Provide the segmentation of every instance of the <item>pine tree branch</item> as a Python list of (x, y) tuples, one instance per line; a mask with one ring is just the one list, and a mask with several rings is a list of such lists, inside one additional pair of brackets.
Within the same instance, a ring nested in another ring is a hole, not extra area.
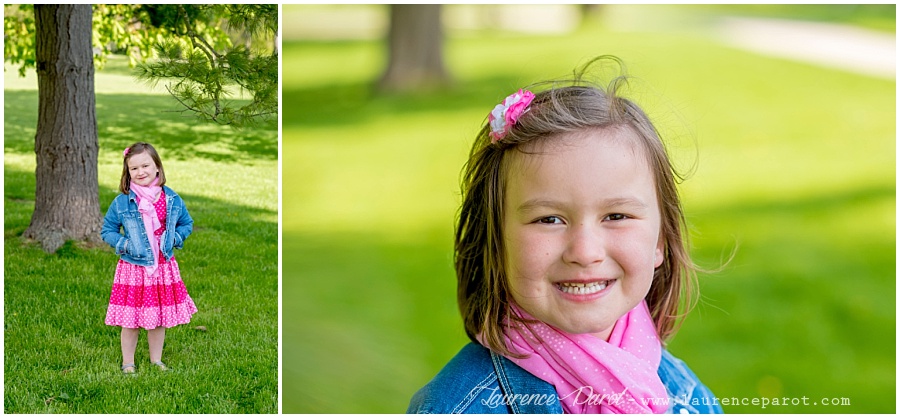
[[(199, 35), (198, 35), (194, 29), (193, 23), (188, 16), (187, 11), (185, 10), (183, 5), (179, 5), (179, 9), (185, 21), (186, 32), (195, 48), (199, 49), (207, 55), (212, 66), (215, 66), (221, 57), (209, 43)], [(198, 45), (198, 41), (203, 45)]]

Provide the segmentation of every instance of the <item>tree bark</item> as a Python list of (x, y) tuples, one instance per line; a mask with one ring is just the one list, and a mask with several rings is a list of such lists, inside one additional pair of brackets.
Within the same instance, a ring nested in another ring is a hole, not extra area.
[(387, 69), (379, 82), (379, 89), (391, 91), (406, 91), (439, 87), (450, 83), (450, 77), (443, 60), (443, 30), (441, 22), (441, 4), (391, 4), (390, 9), (390, 26), (388, 35), (389, 63)]
[(35, 5), (35, 51), (39, 101), (38, 120), (35, 138), (36, 170), (36, 184), (35, 207), (30, 224), (22, 236), (39, 241), (44, 251), (54, 252), (68, 240), (100, 242), (99, 232), (101, 224), (97, 163), (99, 149), (95, 111), (94, 72), (91, 43), (92, 29), (92, 10), (90, 5)]

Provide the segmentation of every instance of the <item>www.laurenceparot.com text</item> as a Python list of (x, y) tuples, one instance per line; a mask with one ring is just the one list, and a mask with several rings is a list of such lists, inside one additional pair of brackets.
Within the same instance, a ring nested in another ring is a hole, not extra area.
[(634, 399), (626, 396), (627, 389), (619, 393), (594, 393), (593, 388), (585, 385), (569, 394), (562, 395), (554, 394), (505, 394), (498, 388), (489, 388), (490, 394), (487, 399), (481, 401), (483, 405), (490, 407), (497, 407), (515, 404), (524, 405), (548, 405), (557, 403), (564, 399), (571, 398), (575, 405), (595, 405), (606, 404), (615, 405), (621, 402), (641, 402), (645, 406), (673, 405), (708, 406), (756, 406), (762, 409), (792, 406), (833, 406), (842, 407), (852, 405), (849, 397), (832, 397), (812, 398), (807, 396), (791, 397), (690, 397), (686, 395), (671, 397)]

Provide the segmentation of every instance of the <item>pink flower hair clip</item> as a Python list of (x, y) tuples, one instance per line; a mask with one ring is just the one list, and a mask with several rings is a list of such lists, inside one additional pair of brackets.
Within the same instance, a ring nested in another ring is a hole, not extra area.
[(526, 111), (535, 96), (532, 92), (520, 89), (506, 98), (503, 103), (497, 105), (492, 111), (489, 116), (489, 122), (491, 129), (492, 144), (500, 140), (508, 133), (510, 128), (515, 125), (517, 121)]
[(130, 150), (130, 147), (126, 148), (125, 149), (123, 152), (123, 156), (127, 156)]

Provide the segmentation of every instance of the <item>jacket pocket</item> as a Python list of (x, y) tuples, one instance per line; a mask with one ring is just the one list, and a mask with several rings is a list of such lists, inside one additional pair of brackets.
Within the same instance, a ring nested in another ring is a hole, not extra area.
[(136, 259), (143, 259), (153, 255), (149, 254), (150, 249), (145, 242), (146, 241), (143, 221), (139, 213), (126, 212), (122, 214), (122, 219), (123, 227), (127, 241), (125, 252), (128, 255)]
[(168, 230), (165, 230), (160, 237), (160, 249), (163, 253), (165, 255), (169, 256), (173, 255), (173, 233)]

